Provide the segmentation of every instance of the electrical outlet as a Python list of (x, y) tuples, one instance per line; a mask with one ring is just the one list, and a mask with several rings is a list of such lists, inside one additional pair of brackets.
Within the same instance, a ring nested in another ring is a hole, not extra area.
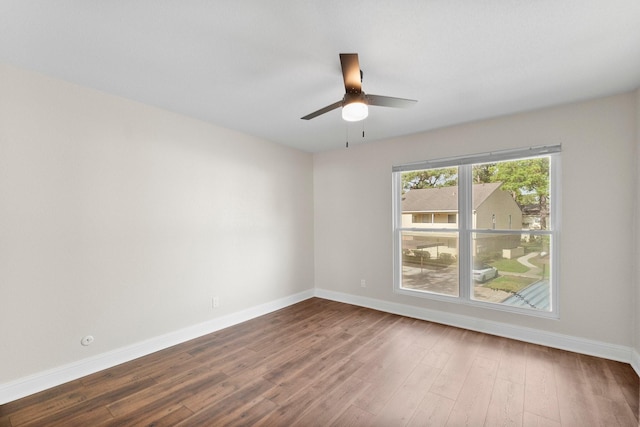
[(212, 300), (212, 308), (218, 308), (220, 304), (220, 302), (219, 297), (213, 297)]
[(360, 284), (361, 287), (366, 288), (367, 284), (366, 286), (366, 281), (365, 279), (361, 279)]

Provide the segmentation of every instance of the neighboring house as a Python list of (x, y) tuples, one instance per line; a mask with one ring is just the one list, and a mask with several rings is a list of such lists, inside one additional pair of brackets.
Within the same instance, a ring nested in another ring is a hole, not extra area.
[[(404, 194), (402, 202), (402, 226), (406, 228), (416, 228), (443, 229), (442, 233), (431, 233), (427, 236), (418, 232), (403, 232), (403, 245), (409, 249), (421, 249), (430, 251), (430, 256), (439, 257), (441, 253), (457, 254), (457, 233), (448, 233), (446, 229), (458, 229), (458, 186), (410, 190)], [(472, 228), (480, 230), (485, 229), (514, 230), (521, 232), (523, 216), (520, 208), (509, 193), (500, 189), (502, 183), (474, 184), (472, 206), (473, 211)], [(521, 237), (519, 233), (502, 235), (475, 233), (473, 255), (480, 252), (515, 248), (519, 246)], [(424, 244), (410, 244), (419, 241)], [(436, 252), (429, 250), (435, 247)]]
[(530, 204), (522, 207), (523, 217), (523, 229), (541, 229), (541, 210), (539, 204)]

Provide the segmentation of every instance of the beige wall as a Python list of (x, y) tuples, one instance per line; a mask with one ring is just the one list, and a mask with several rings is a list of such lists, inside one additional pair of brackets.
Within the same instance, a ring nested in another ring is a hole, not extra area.
[[(315, 154), (314, 161), (315, 233), (315, 288), (473, 317), (480, 323), (487, 320), (630, 347), (632, 343), (633, 302), (630, 293), (635, 268), (633, 227), (634, 223), (634, 185), (636, 174), (636, 93), (631, 93), (554, 108), (466, 124), (380, 142), (365, 143), (345, 149)], [(391, 170), (393, 165), (496, 150), (561, 143), (563, 147), (562, 160), (562, 229), (560, 245), (561, 261), (560, 320), (544, 319), (431, 300), (419, 299), (392, 293)], [(607, 217), (616, 211), (616, 220), (601, 228), (594, 227), (593, 219)], [(351, 217), (348, 212), (368, 212), (366, 217)], [(360, 287), (360, 279), (366, 279), (367, 288)]]
[[(312, 155), (181, 116), (13, 68), (0, 65), (0, 383), (73, 362), (313, 288), (313, 232)], [(80, 339), (90, 333), (96, 338), (90, 347), (81, 347)], [(212, 296), (220, 297), (220, 308), (212, 310)]]

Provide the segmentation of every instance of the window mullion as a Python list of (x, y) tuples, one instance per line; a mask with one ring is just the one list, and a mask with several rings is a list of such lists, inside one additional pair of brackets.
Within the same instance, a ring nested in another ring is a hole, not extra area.
[(472, 283), (471, 276), (471, 238), (470, 231), (472, 228), (472, 165), (460, 165), (458, 171), (458, 208), (459, 246), (458, 250), (459, 274), (459, 283), (460, 299), (469, 300), (471, 293), (470, 284)]
[(394, 256), (393, 261), (394, 290), (397, 290), (397, 284), (402, 283), (402, 260), (401, 237), (401, 232), (402, 222), (401, 218), (402, 212), (401, 204), (402, 194), (402, 182), (401, 175), (393, 172), (392, 177), (392, 190), (394, 205), (392, 218), (393, 242), (393, 252)]

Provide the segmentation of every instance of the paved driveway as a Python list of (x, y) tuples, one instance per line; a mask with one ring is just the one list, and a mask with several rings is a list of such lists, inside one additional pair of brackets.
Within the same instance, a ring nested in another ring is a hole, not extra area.
[[(427, 291), (452, 296), (458, 296), (458, 283), (459, 281), (457, 265), (436, 268), (432, 267), (415, 267), (403, 265), (402, 271), (403, 275), (403, 288)], [(501, 302), (512, 295), (507, 292), (495, 290), (481, 286), (474, 286), (474, 299), (482, 301), (493, 302)]]

